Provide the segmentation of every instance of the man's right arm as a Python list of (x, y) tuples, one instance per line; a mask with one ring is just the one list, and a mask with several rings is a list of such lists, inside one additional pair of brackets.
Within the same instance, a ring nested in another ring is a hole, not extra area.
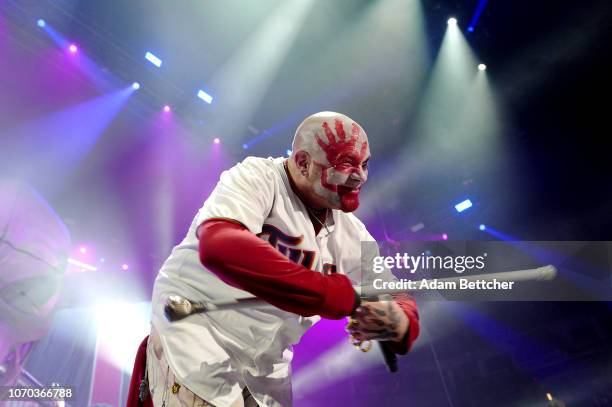
[(291, 261), (267, 242), (259, 238), (238, 222), (227, 220), (211, 219), (204, 222), (198, 229), (200, 262), (208, 269), (229, 285), (242, 289), (283, 310), (305, 316), (319, 315), (329, 319), (339, 319), (351, 314), (359, 304), (359, 298), (347, 276), (340, 274), (326, 275), (313, 271)]

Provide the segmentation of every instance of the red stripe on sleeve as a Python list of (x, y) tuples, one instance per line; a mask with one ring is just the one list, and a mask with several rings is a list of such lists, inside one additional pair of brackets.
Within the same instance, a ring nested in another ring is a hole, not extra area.
[(305, 316), (319, 315), (329, 319), (339, 319), (349, 315), (357, 305), (358, 299), (349, 279), (343, 274), (324, 275), (292, 262), (267, 242), (262, 240), (241, 225), (227, 220), (207, 220), (199, 228), (198, 233), (200, 237), (199, 249), (200, 261), (208, 269), (229, 285), (242, 289), (283, 310)]

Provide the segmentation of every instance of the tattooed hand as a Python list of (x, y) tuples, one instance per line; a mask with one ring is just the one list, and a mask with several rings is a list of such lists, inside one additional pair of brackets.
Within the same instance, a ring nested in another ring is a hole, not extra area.
[(409, 321), (406, 315), (395, 301), (382, 301), (374, 302), (362, 301), (361, 306), (357, 308), (351, 318), (354, 320), (347, 326), (347, 330), (355, 340), (362, 341), (372, 340), (387, 341), (401, 341), (405, 335), (409, 327)]

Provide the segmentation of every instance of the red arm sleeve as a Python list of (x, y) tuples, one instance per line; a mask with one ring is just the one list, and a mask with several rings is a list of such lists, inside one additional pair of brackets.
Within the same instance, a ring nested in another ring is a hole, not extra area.
[(208, 269), (229, 285), (242, 289), (281, 309), (304, 316), (320, 315), (329, 319), (339, 319), (351, 314), (359, 303), (359, 298), (347, 277), (341, 274), (326, 275), (313, 271), (291, 261), (268, 243), (262, 240), (238, 223), (226, 220), (207, 220), (198, 228), (200, 262)]
[(407, 294), (394, 294), (393, 297), (396, 302), (408, 317), (409, 323), (409, 329), (402, 341), (398, 342), (386, 342), (391, 350), (396, 353), (402, 355), (406, 354), (411, 349), (414, 342), (418, 336), (420, 331), (419, 318), (417, 306), (413, 298)]

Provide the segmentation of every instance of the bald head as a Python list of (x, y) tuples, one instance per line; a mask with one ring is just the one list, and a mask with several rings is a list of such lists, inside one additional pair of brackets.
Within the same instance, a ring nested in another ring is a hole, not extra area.
[(325, 153), (327, 146), (339, 143), (346, 149), (354, 148), (360, 150), (367, 147), (368, 142), (366, 133), (356, 122), (346, 115), (340, 113), (327, 111), (316, 113), (308, 117), (298, 126), (293, 140), (292, 147), (293, 152), (304, 150), (319, 161), (327, 161), (327, 156)]
[(362, 127), (346, 115), (334, 112), (320, 112), (306, 118), (297, 128), (292, 145), (292, 155), (289, 166), (290, 172), (302, 194), (310, 200), (309, 205), (316, 207), (325, 207), (343, 210), (347, 212), (355, 210), (359, 205), (358, 197), (361, 187), (367, 178), (367, 162), (370, 156), (369, 146), (367, 136)]

